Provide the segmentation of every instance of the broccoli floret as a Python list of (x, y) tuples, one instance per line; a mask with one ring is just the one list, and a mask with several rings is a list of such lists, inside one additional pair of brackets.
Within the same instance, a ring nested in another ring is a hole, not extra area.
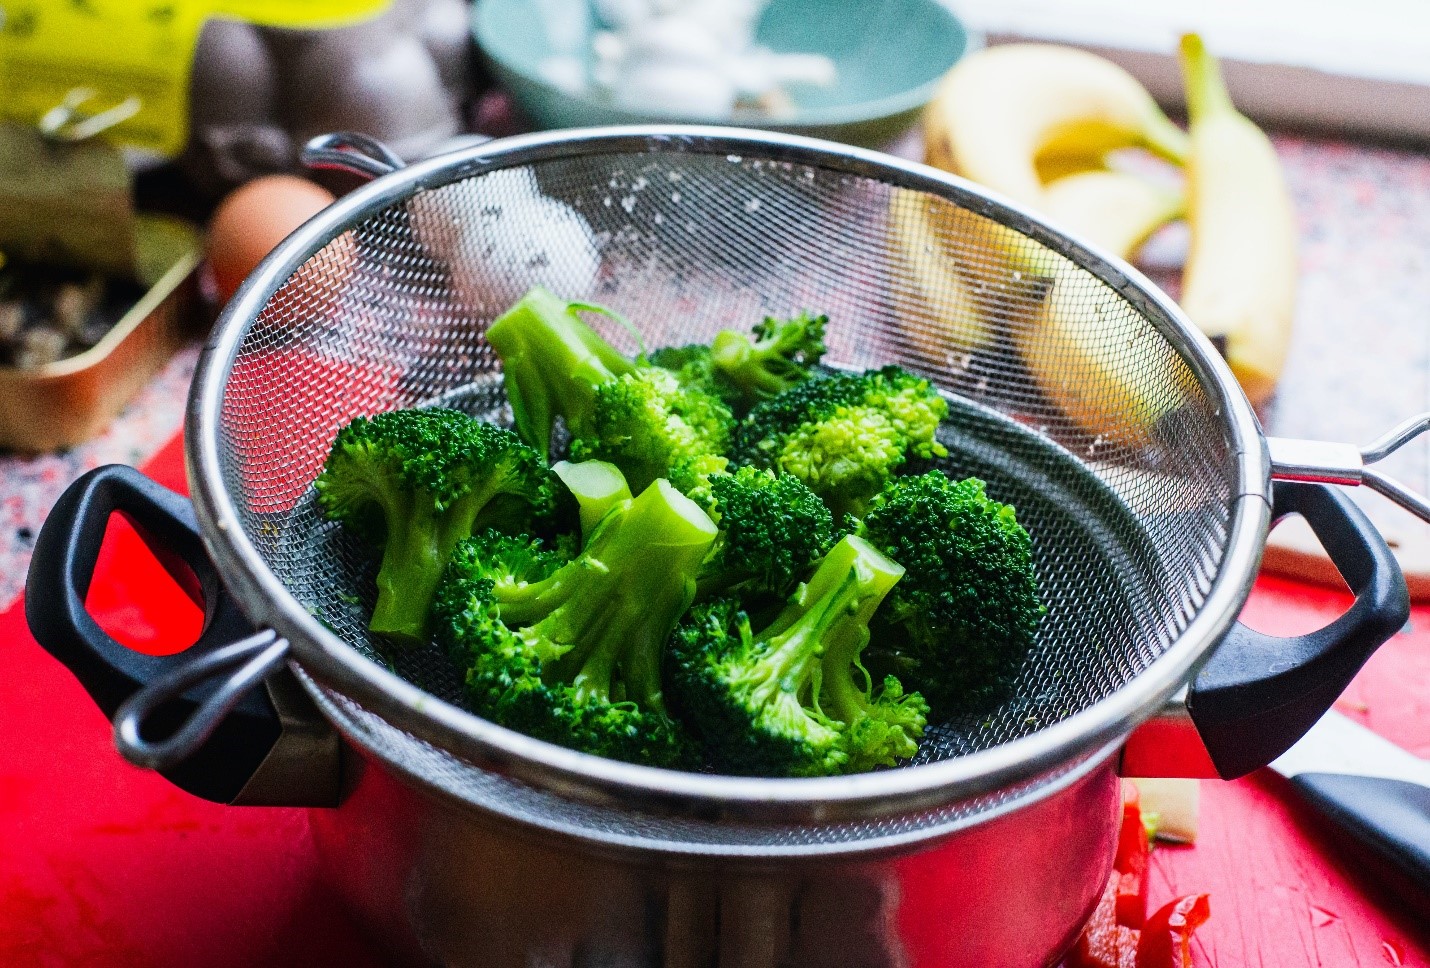
[(927, 707), (917, 694), (907, 694), (892, 676), (876, 691), (859, 658), (869, 639), (868, 620), (904, 570), (857, 536), (846, 536), (824, 557), (812, 576), (768, 625), (755, 632), (750, 618), (736, 598), (722, 598), (697, 606), (672, 636), (670, 656), (673, 682), (687, 717), (701, 735), (715, 766), (731, 774), (772, 776), (818, 776), (862, 771), (913, 757), (926, 721)]
[(840, 374), (807, 380), (756, 406), (739, 425), (734, 438), (732, 460), (737, 464), (767, 468), (799, 478), (826, 501), (838, 520), (851, 513), (856, 515), (910, 457), (945, 456), (947, 451), (935, 438), (936, 429), (947, 413), (947, 404), (927, 381), (896, 366), (854, 374)]
[(405, 643), (425, 641), (433, 597), (451, 552), (459, 540), (490, 524), (498, 525), (511, 517), (513, 500), (526, 505), (537, 515), (554, 513), (560, 486), (539, 455), (510, 431), (473, 419), (458, 411), (436, 408), (384, 412), (369, 418), (358, 417), (338, 432), (321, 474), (314, 483), (318, 504), (326, 517), (352, 527), (369, 545), (383, 549), (376, 581), (377, 599), (370, 623), (371, 631)]
[(708, 513), (714, 513), (714, 497), (711, 487), (712, 481), (728, 473), (729, 461), (727, 457), (711, 454), (688, 457), (676, 463), (672, 468), (668, 478), (675, 487), (698, 504)]
[(832, 516), (823, 502), (798, 479), (749, 466), (710, 479), (712, 516), (721, 529), (698, 579), (698, 599), (733, 593), (746, 600), (760, 596), (786, 599), (798, 582), (830, 548), (834, 541)]
[(734, 423), (731, 411), (718, 397), (697, 389), (682, 387), (674, 375), (658, 367), (646, 367), (597, 387), (591, 411), (578, 421), (567, 417), (573, 433), (570, 449), (572, 460), (604, 459), (622, 469), (633, 491), (639, 492), (660, 476), (677, 483), (683, 464), (710, 459), (723, 459)]
[(786, 320), (766, 317), (752, 329), (752, 336), (733, 330), (723, 330), (709, 343), (659, 349), (649, 356), (652, 363), (673, 371), (682, 384), (703, 387), (713, 391), (738, 411), (783, 392), (808, 377), (825, 352), (824, 335), (828, 317), (803, 313)]
[(578, 310), (599, 311), (599, 307), (564, 301), (538, 286), (490, 325), (486, 336), (502, 360), (504, 383), (519, 434), (543, 453), (548, 453), (557, 417), (563, 419), (572, 437), (570, 453), (574, 460), (601, 459), (612, 463), (621, 469), (637, 494), (658, 477), (671, 478), (673, 469), (692, 459), (724, 455), (735, 421), (730, 409), (718, 396), (700, 387), (684, 385), (664, 368), (636, 363), (624, 357), (579, 318)]
[(1004, 697), (1032, 644), (1044, 610), (1039, 602), (1030, 535), (1016, 520), (1015, 508), (988, 498), (983, 482), (973, 477), (956, 483), (937, 469), (921, 475), (895, 479), (871, 502), (860, 531), (869, 541), (905, 567), (907, 571), (876, 619), (878, 650), (871, 649), (870, 665), (897, 670), (906, 682), (924, 693), (938, 714), (986, 710)]
[(667, 711), (660, 676), (666, 640), (693, 598), (696, 574), (717, 532), (706, 513), (662, 479), (637, 496), (612, 507), (594, 528), (583, 551), (572, 561), (551, 569), (552, 560), (517, 543), (485, 536), (464, 541), (453, 557), (435, 607), (437, 640), (465, 667), (468, 695), (475, 711), (497, 723), (560, 745), (612, 758), (665, 767), (693, 766), (696, 760), (693, 742)]

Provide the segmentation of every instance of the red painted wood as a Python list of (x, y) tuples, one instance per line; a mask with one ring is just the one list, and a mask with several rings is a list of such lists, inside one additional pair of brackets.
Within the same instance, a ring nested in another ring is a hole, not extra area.
[[(1381, 968), (1388, 966), (1430, 966), (1430, 925), (1417, 924), (1346, 866), (1280, 776), (1266, 770), (1234, 783), (1202, 781), (1200, 839), (1192, 848), (1159, 846), (1152, 855), (1149, 909), (1181, 894), (1210, 892), (1213, 918), (1196, 935), (1199, 964), (1244, 968)], [(1339, 702), (1337, 708), (1420, 755), (1430, 755), (1430, 607), (1415, 608), (1410, 627), (1380, 649)], [(1315, 629), (1341, 613), (1349, 603), (1349, 594), (1263, 575), (1243, 613), (1243, 620), (1262, 632), (1287, 635)]]
[[(69, 673), (32, 641), (18, 601), (0, 621), (0, 854), (0, 964), (8, 968), (289, 968), (375, 968), (383, 962), (316, 878), (317, 866), (305, 810), (229, 808), (207, 803), (175, 789), (160, 777), (125, 764), (113, 750), (108, 723)], [(160, 567), (142, 554), (137, 536), (125, 529), (106, 550), (95, 587), (88, 604), (98, 619), (127, 628), (134, 643), (163, 643), (188, 633), (193, 608), (173, 584), (153, 586)], [(149, 464), (151, 475), (183, 489), (182, 451), (175, 441)]]
[[(355, 924), (319, 882), (306, 811), (228, 808), (197, 801), (153, 775), (125, 765), (113, 751), (108, 724), (68, 673), (31, 640), (18, 602), (0, 622), (0, 869), (0, 964), (7, 967), (224, 968), (259, 965), (275, 968), (368, 968), (382, 963)], [(1341, 865), (1275, 776), (1263, 774), (1233, 784), (1203, 782), (1201, 840), (1193, 849), (1160, 847), (1152, 853), (1150, 908), (1182, 893), (1211, 892), (1213, 916), (1197, 935), (1197, 963), (1225, 968), (1338, 968), (1403, 965), (1430, 968), (1430, 939)], [(191, 631), (195, 610), (145, 556), (134, 533), (118, 528), (102, 559), (88, 605), (96, 616), (126, 629), (129, 640), (148, 651), (169, 652)], [(1343, 698), (1340, 708), (1422, 756), (1430, 753), (1430, 608), (1416, 609), (1411, 630), (1386, 645)], [(1346, 606), (1346, 595), (1266, 576), (1260, 580), (1243, 617), (1260, 630), (1287, 635), (1319, 626)], [(152, 477), (181, 491), (184, 484), (181, 447), (175, 440), (145, 468)]]

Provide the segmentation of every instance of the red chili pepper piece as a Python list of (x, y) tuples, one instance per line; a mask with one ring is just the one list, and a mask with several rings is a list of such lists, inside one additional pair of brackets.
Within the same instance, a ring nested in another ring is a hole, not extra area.
[(1190, 942), (1194, 931), (1210, 917), (1209, 894), (1182, 896), (1162, 907), (1147, 919), (1138, 946), (1135, 968), (1192, 968)]
[(1140, 944), (1141, 931), (1119, 925), (1117, 944), (1117, 968), (1136, 968), (1138, 951)]
[(1116, 918), (1118, 874), (1114, 871), (1096, 909), (1067, 957), (1066, 968), (1135, 968), (1139, 940), (1137, 931), (1118, 924)]
[(1143, 928), (1146, 918), (1146, 893), (1147, 875), (1145, 867), (1141, 874), (1128, 872), (1119, 874), (1116, 910), (1116, 921), (1124, 927), (1139, 929)]
[(1122, 815), (1114, 867), (1120, 874), (1116, 911), (1117, 923), (1133, 928), (1142, 928), (1146, 918), (1146, 888), (1148, 877), (1150, 847), (1140, 811), (1140, 798), (1136, 786), (1125, 779), (1122, 783), (1123, 802)]

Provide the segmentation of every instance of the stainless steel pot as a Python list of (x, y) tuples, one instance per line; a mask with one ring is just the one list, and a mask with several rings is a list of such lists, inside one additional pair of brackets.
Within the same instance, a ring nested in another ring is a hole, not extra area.
[[(285, 240), (232, 301), (199, 363), (186, 428), (193, 506), (126, 468), (103, 468), (75, 483), (44, 525), (30, 571), (26, 611), (37, 640), (69, 666), (116, 723), (120, 750), (193, 792), (224, 803), (309, 805), (332, 881), (399, 954), (451, 965), (819, 965), (1044, 966), (1057, 960), (1088, 914), (1111, 868), (1120, 775), (1238, 776), (1276, 758), (1325, 711), (1369, 654), (1406, 622), (1406, 586), (1384, 543), (1346, 497), (1308, 477), (1383, 485), (1354, 449), (1282, 462), (1218, 355), (1166, 297), (1133, 270), (963, 181), (888, 157), (799, 138), (722, 129), (664, 127), (563, 132), (496, 141), (406, 167), (356, 136), (318, 139), (309, 157), (378, 177)], [(1012, 698), (992, 714), (938, 723), (909, 767), (844, 778), (768, 780), (663, 771), (593, 758), (509, 732), (462, 710), (460, 677), (421, 649), (386, 657), (364, 628), (371, 564), (313, 509), (309, 485), (337, 427), (358, 413), (439, 400), (502, 420), (506, 412), (483, 326), (526, 287), (538, 282), (624, 310), (653, 345), (707, 338), (721, 326), (805, 306), (830, 312), (835, 366), (898, 362), (927, 374), (950, 399), (947, 470), (983, 477), (1032, 532), (1048, 615)], [(104, 524), (116, 510), (134, 521), (207, 607), (204, 637), (182, 658), (142, 658), (111, 641), (82, 610)], [(1236, 624), (1274, 516), (1305, 515), (1357, 597), (1349, 612), (1315, 634), (1276, 640)]]

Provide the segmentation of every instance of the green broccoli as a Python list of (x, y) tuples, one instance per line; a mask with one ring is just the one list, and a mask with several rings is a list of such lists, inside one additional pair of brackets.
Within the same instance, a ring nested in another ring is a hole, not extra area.
[(582, 539), (589, 539), (590, 534), (610, 510), (631, 499), (632, 494), (627, 482), (617, 467), (607, 462), (594, 461), (577, 462), (561, 461), (553, 465), (552, 470), (566, 486), (578, 508), (578, 518)]
[(860, 514), (866, 504), (910, 457), (946, 456), (947, 451), (935, 438), (935, 432), (947, 412), (947, 404), (927, 381), (896, 366), (854, 374), (841, 374), (807, 380), (756, 406), (736, 429), (731, 456), (735, 464), (762, 467), (799, 478), (826, 501), (838, 520), (846, 514)]
[(734, 329), (718, 332), (710, 344), (696, 344), (658, 349), (648, 357), (651, 363), (673, 371), (682, 384), (704, 387), (714, 392), (737, 411), (779, 394), (808, 377), (825, 352), (823, 340), (828, 317), (802, 313), (786, 320), (767, 317), (752, 329), (753, 338)]
[(834, 543), (832, 515), (822, 501), (798, 479), (749, 466), (710, 478), (712, 516), (721, 530), (699, 575), (698, 599), (733, 593), (744, 599), (766, 596), (781, 600), (791, 593), (798, 582)]
[(1030, 535), (1016, 520), (1015, 508), (988, 498), (984, 482), (973, 477), (956, 483), (936, 470), (917, 476), (895, 478), (870, 504), (859, 533), (908, 570), (876, 619), (878, 647), (870, 650), (870, 665), (894, 670), (924, 694), (939, 715), (986, 710), (1004, 697), (1031, 646), (1044, 610), (1039, 602)]
[(425, 642), (433, 596), (454, 546), (478, 529), (510, 520), (515, 499), (538, 515), (555, 513), (560, 486), (536, 451), (522, 443), (514, 433), (443, 408), (392, 411), (355, 419), (339, 431), (324, 466), (314, 485), (322, 514), (355, 530), (368, 544), (383, 550), (376, 582), (378, 595), (370, 624), (371, 631), (405, 643)]
[(716, 767), (733, 774), (775, 776), (816, 776), (858, 772), (912, 758), (926, 722), (927, 706), (918, 694), (905, 694), (898, 680), (889, 676), (877, 692), (859, 657), (869, 639), (868, 620), (904, 570), (857, 536), (846, 536), (823, 558), (808, 582), (800, 586), (785, 608), (758, 633), (737, 599), (723, 598), (696, 606), (671, 638), (670, 653), (673, 683), (687, 718), (699, 732)]
[(735, 423), (730, 409), (718, 396), (700, 387), (684, 386), (669, 370), (627, 360), (580, 319), (578, 310), (604, 310), (589, 305), (564, 301), (538, 286), (489, 326), (487, 338), (502, 360), (505, 386), (519, 434), (540, 451), (548, 454), (557, 417), (563, 419), (571, 435), (570, 456), (574, 461), (606, 460), (620, 468), (637, 494), (661, 476), (680, 484), (692, 475), (683, 465), (724, 455)]
[(638, 496), (612, 506), (593, 529), (582, 553), (565, 564), (527, 542), (486, 534), (464, 541), (454, 554), (434, 608), (437, 639), (465, 669), (468, 694), (475, 711), (497, 723), (547, 741), (607, 757), (658, 766), (689, 767), (697, 762), (690, 737), (668, 714), (660, 681), (665, 642), (693, 598), (696, 574), (717, 533), (707, 514), (665, 481), (658, 480)]

